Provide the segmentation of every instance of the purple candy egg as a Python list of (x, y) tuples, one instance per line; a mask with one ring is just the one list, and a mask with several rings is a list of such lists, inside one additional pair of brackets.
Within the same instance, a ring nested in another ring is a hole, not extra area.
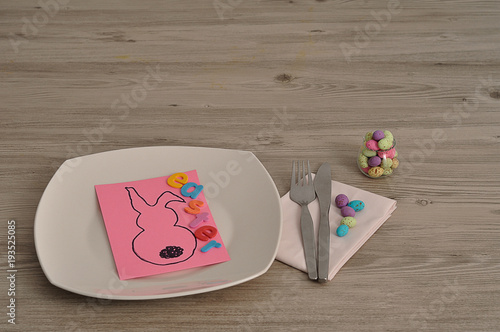
[(384, 132), (380, 130), (376, 130), (378, 131), (373, 132), (372, 139), (378, 141), (384, 138), (385, 136)]
[(352, 207), (348, 206), (343, 206), (345, 207), (342, 207), (340, 212), (343, 217), (355, 217), (355, 211)]
[(338, 208), (341, 208), (345, 206), (349, 203), (349, 200), (347, 196), (343, 194), (339, 194), (335, 199), (335, 203)]
[(375, 167), (381, 164), (381, 158), (377, 156), (376, 156), (369, 158), (368, 163), (368, 165), (371, 167)]

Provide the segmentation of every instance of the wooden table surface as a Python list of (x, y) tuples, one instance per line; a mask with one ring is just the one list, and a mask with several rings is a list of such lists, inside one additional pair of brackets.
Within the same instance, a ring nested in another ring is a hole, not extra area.
[[(1, 199), (1, 329), (63, 331), (104, 330), (219, 331), (497, 331), (500, 324), (500, 2), (493, 0), (410, 1), (404, 0), (314, 1), (309, 0), (115, 1), (23, 0), (0, 3)], [(173, 145), (211, 147), (250, 150), (263, 162), (282, 196), (289, 190), (291, 159), (309, 159), (314, 170), (325, 160), (332, 165), (334, 179), (397, 200), (399, 208), (326, 286), (308, 281), (307, 275), (276, 260), (266, 274), (237, 286), (210, 293), (151, 301), (99, 301), (59, 289), (48, 282), (37, 259), (33, 238), (34, 215), (43, 190), (60, 164), (68, 158), (123, 148)], [(354, 162), (363, 133), (377, 129), (390, 129), (398, 139), (401, 167), (393, 177), (375, 181), (362, 175)], [(15, 326), (8, 323), (7, 220), (16, 220)]]

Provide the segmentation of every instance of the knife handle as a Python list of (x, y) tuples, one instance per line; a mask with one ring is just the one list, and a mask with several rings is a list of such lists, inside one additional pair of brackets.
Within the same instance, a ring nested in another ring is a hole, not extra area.
[(319, 226), (318, 243), (318, 282), (323, 283), (328, 281), (329, 267), (330, 245), (330, 228), (329, 221), (328, 212), (321, 214)]
[(301, 220), (301, 230), (305, 256), (306, 263), (309, 279), (314, 280), (318, 280), (316, 257), (316, 251), (313, 221), (306, 203), (305, 205), (302, 205)]

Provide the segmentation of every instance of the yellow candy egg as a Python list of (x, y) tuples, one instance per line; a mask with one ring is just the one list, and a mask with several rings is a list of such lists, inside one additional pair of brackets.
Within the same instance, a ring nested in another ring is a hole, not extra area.
[(399, 160), (397, 158), (393, 158), (392, 162), (393, 161), (391, 168), (392, 166), (392, 169), (396, 169), (399, 165)]
[(384, 169), (382, 167), (376, 166), (378, 167), (372, 167), (368, 172), (369, 176), (377, 178), (378, 177), (382, 176), (384, 172)]

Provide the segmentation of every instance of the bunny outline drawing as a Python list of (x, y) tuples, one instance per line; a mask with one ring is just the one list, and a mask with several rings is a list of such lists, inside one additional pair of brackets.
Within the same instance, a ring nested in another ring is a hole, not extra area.
[(141, 230), (134, 238), (132, 242), (132, 249), (137, 257), (146, 262), (157, 265), (169, 265), (184, 262), (194, 255), (197, 244), (197, 240), (193, 232), (184, 226), (177, 225), (178, 220), (178, 216), (174, 209), (167, 206), (172, 202), (180, 202), (185, 203), (185, 200), (170, 191), (166, 191), (161, 194), (153, 205), (148, 204), (146, 200), (138, 193), (134, 187), (125, 187), (129, 196), (132, 209), (139, 213), (136, 219), (136, 224)]

